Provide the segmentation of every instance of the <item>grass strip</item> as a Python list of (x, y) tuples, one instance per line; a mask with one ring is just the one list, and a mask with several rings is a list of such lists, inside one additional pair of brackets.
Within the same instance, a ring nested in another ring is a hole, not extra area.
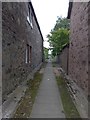
[(64, 110), (66, 117), (67, 118), (80, 118), (79, 112), (77, 110), (73, 102), (69, 92), (67, 88), (67, 86), (65, 80), (60, 76), (56, 76), (57, 83), (59, 88), (61, 97)]
[(55, 67), (57, 66), (57, 63), (56, 62), (52, 62), (52, 66)]
[(34, 79), (33, 80), (29, 80), (27, 83), (28, 87), (23, 98), (20, 100), (18, 107), (15, 112), (14, 117), (15, 118), (30, 118), (30, 114), (32, 110), (33, 102), (34, 104), (35, 99), (39, 86), (42, 79), (42, 75), (44, 75), (38, 72), (36, 74), (35, 72)]

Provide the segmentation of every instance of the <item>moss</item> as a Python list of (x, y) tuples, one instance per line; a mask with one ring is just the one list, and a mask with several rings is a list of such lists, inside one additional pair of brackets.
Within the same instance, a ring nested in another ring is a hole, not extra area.
[(67, 86), (64, 79), (60, 76), (58, 76), (57, 78), (56, 76), (58, 86), (59, 88), (61, 97), (64, 110), (66, 117), (67, 118), (80, 118), (79, 112), (77, 110), (73, 102), (69, 92), (67, 88)]
[(34, 76), (34, 79), (33, 80), (29, 80), (27, 83), (28, 87), (25, 93), (25, 95), (21, 100), (18, 106), (18, 107), (15, 112), (14, 117), (15, 118), (29, 118), (30, 116), (30, 112), (31, 114), (33, 104), (35, 100), (36, 95), (41, 81), (42, 79), (42, 73), (41, 75), (38, 71)]

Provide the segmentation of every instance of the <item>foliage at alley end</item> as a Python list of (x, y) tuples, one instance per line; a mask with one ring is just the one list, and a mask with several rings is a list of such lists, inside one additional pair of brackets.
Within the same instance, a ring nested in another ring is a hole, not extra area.
[(2, 6), (0, 12), (2, 12), (2, 24), (2, 69), (0, 73), (2, 73), (2, 118), (21, 118), (44, 117), (46, 118), (51, 117), (60, 118), (64, 117), (69, 118), (88, 118), (88, 104), (90, 101), (90, 77), (89, 79), (90, 73), (89, 67), (90, 65), (90, 56), (89, 58), (90, 52), (89, 50), (90, 46), (89, 42), (90, 36), (89, 37), (90, 25), (90, 2), (69, 2), (68, 12), (67, 17), (61, 18), (63, 17), (57, 17), (57, 19), (54, 28), (52, 28), (50, 34), (49, 32), (47, 36), (50, 46), (51, 47), (47, 48), (43, 45), (45, 40), (44, 40), (36, 15), (31, 0), (26, 0), (29, 2), (0, 2), (0, 6)]
[(50, 34), (47, 35), (48, 41), (50, 44), (51, 49), (52, 47), (52, 52), (53, 56), (56, 56), (57, 54), (61, 54), (60, 53), (65, 46), (69, 43), (69, 29), (70, 29), (69, 25), (70, 23), (68, 19), (66, 18), (58, 17), (58, 20), (57, 20), (55, 25), (53, 29), (51, 30)]

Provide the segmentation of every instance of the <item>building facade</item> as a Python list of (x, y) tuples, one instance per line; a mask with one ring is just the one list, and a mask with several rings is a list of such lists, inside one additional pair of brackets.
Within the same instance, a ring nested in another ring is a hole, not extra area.
[(35, 70), (37, 70), (43, 61), (43, 38), (37, 19), (31, 2), (2, 2), (2, 87), (2, 94), (3, 102), (7, 97), (7, 95), (13, 91), (16, 87), (27, 79), (31, 74), (32, 72), (33, 74)]
[(79, 87), (82, 88), (86, 96), (88, 97), (88, 88), (89, 72), (88, 68), (89, 64), (89, 61), (88, 56), (89, 50), (88, 52), (89, 46), (88, 42), (89, 40), (89, 32), (88, 15), (90, 12), (90, 11), (88, 11), (89, 6), (90, 8), (90, 4), (87, 2), (74, 2), (69, 4), (68, 18), (69, 18), (71, 23), (70, 24), (70, 38), (69, 55), (69, 71), (68, 69), (69, 77), (73, 80), (74, 80)]
[(66, 45), (63, 49), (59, 56), (58, 55), (59, 59), (59, 61), (58, 59), (61, 69), (62, 67), (64, 71), (67, 75), (68, 73), (68, 64), (69, 60), (68, 62), (69, 58), (69, 45)]

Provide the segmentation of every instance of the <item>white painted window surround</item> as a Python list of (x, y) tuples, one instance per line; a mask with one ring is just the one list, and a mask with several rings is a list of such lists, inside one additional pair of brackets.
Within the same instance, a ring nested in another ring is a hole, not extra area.
[(28, 64), (26, 63), (31, 63), (31, 53), (32, 47), (27, 44), (26, 48), (26, 52), (25, 63)]
[(28, 63), (27, 60), (28, 62), (27, 57), (27, 46), (26, 49), (26, 58), (25, 63), (27, 64)]
[(33, 14), (31, 9), (30, 6), (28, 8), (29, 10), (27, 18), (28, 23), (30, 24), (31, 28), (33, 28)]

